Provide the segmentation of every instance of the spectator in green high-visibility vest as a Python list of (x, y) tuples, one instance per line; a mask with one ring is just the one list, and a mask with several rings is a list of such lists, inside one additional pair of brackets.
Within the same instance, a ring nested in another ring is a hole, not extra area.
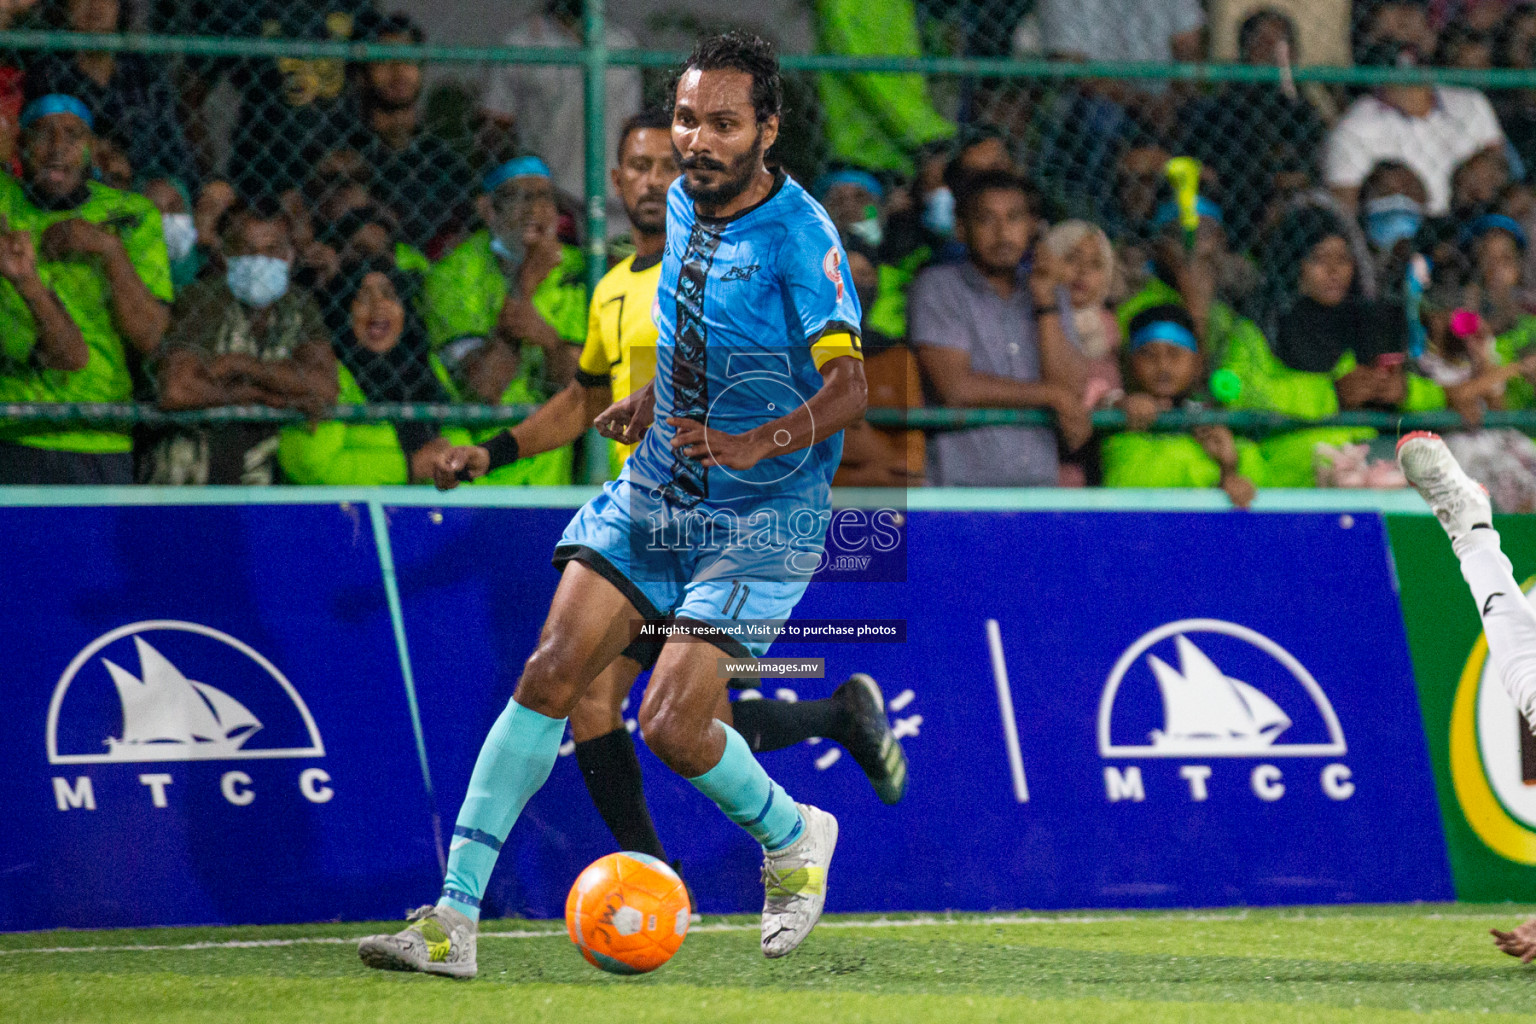
[[(59, 93), (33, 99), (20, 115), (23, 179), (0, 175), (0, 402), (127, 402), (132, 396), (128, 349), (145, 356), (157, 350), (168, 323), (171, 279), (159, 211), (145, 198), (110, 188), (88, 178), (94, 140), (92, 115), (79, 99)], [(131, 438), (124, 432), (11, 422), (0, 424), (0, 483), (132, 483)]]
[[(522, 156), (494, 168), (483, 178), (480, 214), (487, 227), (470, 236), (434, 266), (426, 279), (423, 311), (441, 379), (455, 400), (482, 404), (535, 404), (544, 402), (573, 379), (588, 320), (584, 257), (578, 248), (561, 245), (556, 235), (558, 213), (549, 169), (538, 157)], [(574, 454), (568, 446), (505, 466), (476, 482), (511, 484), (569, 484)], [(500, 427), (473, 433), (472, 444), (499, 432)]]
[[(925, 144), (952, 137), (956, 127), (936, 111), (928, 94), (924, 77), (916, 73), (895, 74), (825, 73), (817, 76), (831, 158), (880, 170), (911, 174), (913, 155)], [(819, 46), (823, 52), (844, 55), (921, 56), (915, 8), (911, 0), (817, 0)]]
[(1172, 488), (1220, 488), (1236, 506), (1248, 507), (1265, 475), (1265, 462), (1258, 446), (1251, 440), (1235, 437), (1227, 426), (1205, 425), (1186, 433), (1146, 431), (1160, 413), (1202, 403), (1206, 383), (1200, 345), (1192, 316), (1180, 305), (1166, 304), (1145, 308), (1130, 321), (1126, 352), (1126, 395), (1119, 404), (1127, 416), (1127, 430), (1105, 438), (1102, 445), (1103, 485), (1110, 487)]

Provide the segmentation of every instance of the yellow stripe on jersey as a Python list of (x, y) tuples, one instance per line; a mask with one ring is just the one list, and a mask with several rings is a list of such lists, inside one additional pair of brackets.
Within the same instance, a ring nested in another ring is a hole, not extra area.
[(859, 336), (850, 332), (840, 332), (822, 336), (811, 345), (811, 352), (814, 364), (818, 372), (828, 362), (835, 358), (847, 356), (863, 360), (861, 340)]

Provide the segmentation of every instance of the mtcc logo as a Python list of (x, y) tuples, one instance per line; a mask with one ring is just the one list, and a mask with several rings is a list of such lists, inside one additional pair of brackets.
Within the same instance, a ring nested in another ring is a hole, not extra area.
[[(1311, 672), (1280, 644), (1247, 627), (1217, 619), (1188, 619), (1166, 624), (1141, 636), (1119, 658), (1106, 681), (1098, 711), (1097, 736), (1101, 757), (1119, 759), (1170, 758), (1192, 761), (1215, 759), (1341, 758), (1348, 752), (1343, 729), (1329, 699)], [(1111, 802), (1146, 799), (1140, 766), (1105, 766), (1106, 795)], [(1276, 801), (1285, 794), (1284, 772), (1275, 764), (1259, 763), (1248, 772), (1248, 787), (1259, 800)], [(1348, 767), (1334, 762), (1322, 768), (1318, 781), (1323, 792), (1333, 800), (1347, 800), (1355, 790)], [(1205, 764), (1184, 764), (1179, 771), (1193, 801), (1208, 800), (1213, 768)]]
[[(206, 625), (174, 620), (152, 620), (121, 626), (92, 641), (67, 665), (52, 694), (46, 725), (46, 751), (50, 765), (101, 765), (161, 762), (224, 761), (325, 757), (324, 743), (310, 710), (294, 685), (270, 660), (244, 642)], [(96, 806), (89, 775), (53, 781), (60, 810)], [(325, 771), (311, 767), (300, 774), (300, 789), (309, 801), (322, 804), (334, 795)], [(220, 781), (225, 798), (239, 807), (255, 799), (249, 774), (230, 770)], [(156, 807), (167, 807), (166, 788), (175, 780), (168, 774), (140, 775)]]
[[(1489, 658), (1486, 636), (1479, 636), (1462, 674), (1452, 708), (1449, 743), (1451, 775), (1455, 793), (1468, 824), (1487, 847), (1509, 861), (1536, 866), (1536, 735), (1512, 702)], [(1528, 595), (1536, 585), (1536, 577), (1525, 582), (1523, 589)]]

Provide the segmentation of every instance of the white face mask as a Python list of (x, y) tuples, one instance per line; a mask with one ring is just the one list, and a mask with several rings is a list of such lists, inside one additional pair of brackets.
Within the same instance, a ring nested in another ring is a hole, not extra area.
[(162, 217), (162, 228), (170, 262), (175, 263), (179, 262), (191, 254), (196, 242), (197, 232), (193, 216), (187, 213), (164, 213)]
[(853, 223), (848, 226), (849, 233), (860, 239), (873, 248), (878, 249), (883, 239), (883, 229), (877, 210), (871, 206), (865, 219)]
[(947, 239), (953, 235), (956, 227), (956, 204), (954, 195), (948, 187), (942, 186), (927, 195), (924, 201), (921, 217), (923, 225), (936, 236)]
[(245, 255), (229, 258), (226, 278), (227, 285), (238, 301), (257, 309), (264, 308), (283, 296), (288, 291), (290, 263), (286, 260), (260, 255)]

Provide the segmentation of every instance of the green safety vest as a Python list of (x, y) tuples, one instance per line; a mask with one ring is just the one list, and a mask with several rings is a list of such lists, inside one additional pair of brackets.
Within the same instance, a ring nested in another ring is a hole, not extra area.
[[(1208, 488), (1220, 483), (1220, 467), (1205, 452), (1193, 437), (1183, 434), (1160, 434), (1129, 432), (1110, 435), (1101, 445), (1103, 485), (1109, 487), (1166, 488)], [(1266, 484), (1266, 464), (1259, 446), (1248, 438), (1237, 438), (1238, 472), (1260, 487)]]
[[(925, 77), (916, 73), (886, 74), (821, 73), (817, 78), (831, 158), (852, 164), (906, 175), (912, 173), (912, 154), (924, 144), (953, 137), (956, 127), (936, 111), (929, 97)], [(876, 5), (863, 0), (816, 0), (820, 51), (844, 55), (920, 56), (922, 52), (913, 0), (890, 0)]]
[[(72, 257), (38, 264), (39, 275), (79, 327), (89, 351), (86, 367), (74, 372), (37, 368), (30, 359), (38, 338), (37, 322), (13, 285), (0, 278), (0, 402), (118, 403), (132, 400), (133, 390), (125, 341), (116, 327), (107, 277), (98, 257)], [(87, 182), (88, 199), (74, 209), (55, 211), (38, 208), (26, 196), (22, 184), (8, 174), (0, 173), (0, 212), (13, 230), (29, 230), (40, 249), (41, 234), (54, 224), (75, 218), (111, 227), (123, 241), (129, 260), (154, 297), (169, 303), (174, 297), (159, 211), (143, 196), (119, 191), (96, 182)], [(133, 443), (127, 433), (98, 430), (51, 430), (41, 424), (0, 423), (0, 439), (33, 447), (88, 453), (130, 452)]]
[[(1536, 343), (1536, 316), (1522, 316), (1511, 329), (1496, 338), (1496, 351), (1501, 361), (1506, 364), (1516, 362), (1528, 347)], [(1536, 389), (1523, 377), (1516, 376), (1509, 381), (1505, 394), (1506, 409), (1514, 410), (1529, 409), (1536, 405)]]
[[(491, 250), (491, 233), (482, 230), (469, 237), (434, 265), (425, 280), (423, 314), (434, 350), (457, 338), (491, 336), (509, 290), (499, 260)], [(579, 248), (564, 246), (561, 262), (543, 279), (530, 298), (534, 307), (565, 341), (578, 345), (585, 341), (588, 314), (585, 281), (585, 259)], [(571, 482), (575, 451), (569, 446), (521, 460), (481, 477), (476, 483), (495, 485), (563, 485)], [(501, 397), (501, 404), (541, 404), (551, 397), (542, 386), (543, 352), (535, 346), (524, 346), (519, 373)], [(475, 430), (445, 430), (443, 435), (458, 444), (482, 443), (500, 431), (500, 427)], [(433, 370), (455, 400), (463, 401), (456, 386), (438, 359), (433, 357)]]
[[(403, 484), (408, 482), (408, 466), (393, 425), (386, 423), (374, 424), (327, 421), (313, 426), (289, 426), (280, 431), (278, 461), (288, 482), (301, 485), (345, 485), (362, 486)], [(338, 363), (338, 404), (365, 405), (366, 398), (353, 377), (344, 365)]]
[[(1268, 410), (1303, 419), (1322, 419), (1340, 412), (1334, 382), (1357, 367), (1353, 353), (1346, 352), (1330, 373), (1303, 372), (1286, 367), (1274, 354), (1259, 329), (1246, 319), (1229, 340), (1224, 367), (1239, 376), (1241, 391), (1231, 408)], [(1329, 427), (1294, 432), (1264, 439), (1260, 444), (1265, 459), (1268, 485), (1279, 487), (1315, 487), (1313, 452), (1318, 443), (1338, 445), (1371, 441), (1377, 432), (1365, 427)], [(1429, 411), (1446, 407), (1445, 391), (1417, 373), (1408, 373), (1406, 398), (1400, 409), (1406, 412)]]

